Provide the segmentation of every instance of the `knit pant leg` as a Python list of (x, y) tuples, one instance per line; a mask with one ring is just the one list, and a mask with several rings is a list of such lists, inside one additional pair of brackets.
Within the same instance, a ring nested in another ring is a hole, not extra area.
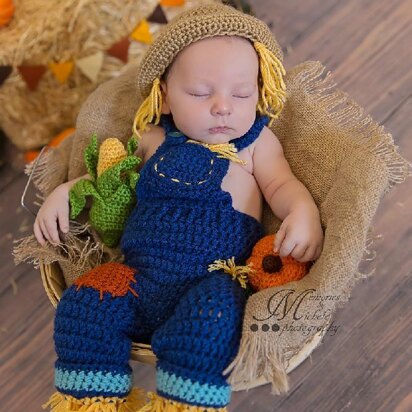
[(239, 283), (226, 274), (218, 272), (207, 278), (191, 289), (183, 296), (174, 313), (154, 334), (152, 340), (152, 348), (158, 359), (156, 370), (157, 376), (157, 395), (164, 399), (201, 407), (201, 412), (207, 408), (224, 409), (230, 400), (231, 389), (222, 373), (234, 358), (238, 351), (241, 335), (244, 310), (246, 299), (245, 290), (241, 288)]
[[(132, 370), (129, 364), (131, 345), (131, 335), (135, 326), (136, 306), (139, 299), (134, 289), (136, 285), (135, 271), (129, 267), (118, 263), (109, 263), (96, 267), (76, 280), (75, 284), (65, 291), (57, 308), (54, 333), (55, 347), (58, 358), (55, 365), (55, 385), (58, 391), (45, 406), (51, 406), (53, 411), (74, 410), (88, 404), (93, 412), (93, 402), (99, 402), (102, 410), (106, 410), (104, 404), (108, 401), (107, 410), (114, 411), (114, 404), (128, 404), (139, 407), (144, 403), (142, 399), (137, 400), (138, 390), (132, 390)], [(89, 400), (96, 397), (101, 399)]]

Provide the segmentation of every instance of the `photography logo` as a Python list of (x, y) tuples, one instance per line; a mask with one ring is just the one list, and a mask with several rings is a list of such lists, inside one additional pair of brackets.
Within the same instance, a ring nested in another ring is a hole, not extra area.
[(275, 292), (268, 300), (266, 305), (267, 311), (267, 315), (262, 317), (252, 316), (256, 322), (250, 325), (251, 332), (274, 332), (280, 335), (284, 333), (300, 333), (304, 336), (308, 336), (314, 332), (321, 332), (322, 335), (327, 334), (334, 336), (338, 331), (340, 325), (336, 325), (332, 319), (332, 304), (340, 299), (338, 295), (318, 295), (316, 289), (308, 289), (298, 292), (294, 289), (282, 289)]

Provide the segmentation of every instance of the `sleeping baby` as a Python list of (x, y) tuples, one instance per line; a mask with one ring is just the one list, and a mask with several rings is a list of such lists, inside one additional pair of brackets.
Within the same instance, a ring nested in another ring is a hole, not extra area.
[[(142, 158), (139, 180), (136, 189), (137, 203), (128, 220), (120, 244), (125, 263), (107, 263), (93, 269), (79, 278), (64, 294), (57, 308), (54, 334), (57, 356), (55, 382), (58, 391), (49, 402), (50, 407), (78, 407), (99, 402), (126, 411), (126, 405), (139, 405), (140, 411), (182, 410), (205, 411), (225, 410), (230, 401), (231, 389), (222, 373), (236, 355), (240, 341), (246, 294), (242, 286), (221, 270), (210, 271), (210, 265), (217, 260), (234, 259), (236, 265), (244, 265), (258, 239), (264, 236), (261, 220), (264, 199), (282, 222), (273, 247), (281, 256), (291, 255), (300, 262), (316, 260), (322, 251), (323, 236), (318, 209), (308, 190), (293, 174), (284, 156), (281, 145), (267, 124), (279, 115), (286, 95), (282, 79), (283, 69), (279, 60), (262, 41), (235, 26), (232, 31), (210, 34), (210, 26), (179, 49), (152, 84), (148, 95), (136, 114), (134, 129), (140, 139), (136, 155)], [(67, 232), (69, 219), (68, 193), (77, 179), (57, 187), (45, 201), (39, 212), (34, 225), (35, 236), (41, 244), (59, 242), (58, 231)], [(132, 340), (150, 343), (156, 356), (157, 392), (149, 394), (148, 404), (139, 399), (139, 393), (132, 386), (132, 371), (128, 363)], [(207, 15), (233, 16), (263, 27), (262, 22), (226, 6), (201, 6), (194, 17), (207, 26)], [(190, 24), (179, 25), (177, 20), (168, 31), (191, 31)], [(161, 37), (155, 47), (168, 47)], [(146, 70), (144, 59), (140, 70)]]

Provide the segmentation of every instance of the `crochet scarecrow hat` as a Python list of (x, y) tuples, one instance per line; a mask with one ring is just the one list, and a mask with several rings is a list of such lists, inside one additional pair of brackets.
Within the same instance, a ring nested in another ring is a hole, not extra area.
[(243, 13), (229, 6), (218, 4), (201, 6), (187, 11), (176, 17), (162, 32), (146, 53), (143, 59), (137, 74), (137, 87), (144, 101), (136, 114), (134, 124), (134, 130), (136, 134), (145, 129), (146, 125), (154, 121), (157, 125), (160, 119), (161, 104), (160, 80), (179, 52), (192, 43), (207, 38), (218, 36), (239, 36), (249, 40), (253, 45), (259, 57), (260, 77), (258, 111), (269, 116), (272, 122), (278, 117), (282, 109), (286, 97), (285, 86), (283, 79), (285, 71), (282, 65), (283, 56), (280, 48), (266, 24), (254, 17)]

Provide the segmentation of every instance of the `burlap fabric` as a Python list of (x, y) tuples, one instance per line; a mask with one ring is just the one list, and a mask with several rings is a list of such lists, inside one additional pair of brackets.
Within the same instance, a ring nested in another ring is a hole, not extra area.
[[(403, 181), (410, 172), (410, 164), (399, 155), (391, 137), (341, 91), (337, 89), (329, 75), (325, 76), (322, 64), (318, 62), (305, 62), (287, 72), (285, 79), (288, 97), (280, 117), (271, 128), (280, 140), (286, 156), (294, 173), (306, 186), (312, 194), (319, 208), (325, 233), (324, 247), (321, 256), (302, 280), (262, 291), (251, 296), (247, 302), (242, 339), (238, 355), (226, 371), (234, 389), (251, 387), (258, 379), (271, 382), (274, 393), (286, 392), (289, 387), (286, 371), (289, 360), (319, 331), (326, 331), (331, 325), (336, 309), (348, 301), (352, 289), (358, 280), (366, 275), (359, 273), (358, 267), (366, 247), (371, 221), (382, 195), (395, 184)], [(158, 71), (167, 66), (179, 49), (188, 43), (188, 31), (179, 47), (167, 42), (167, 34), (160, 35), (159, 39), (175, 50), (166, 52), (167, 57), (156, 60), (150, 53), (144, 59), (141, 68), (131, 67), (125, 74), (102, 85), (87, 99), (78, 117), (76, 134), (46, 156), (35, 176), (36, 185), (45, 194), (67, 179), (72, 179), (86, 173), (81, 155), (93, 132), (97, 132), (100, 140), (115, 136), (125, 141), (131, 136), (131, 126), (136, 109), (148, 92), (148, 85), (157, 73), (144, 70), (144, 63), (159, 61)], [(207, 26), (215, 35), (236, 34), (250, 38), (255, 36), (273, 50), (277, 50), (276, 42), (272, 38), (263, 40), (258, 33), (263, 23), (248, 16), (240, 17), (238, 11), (214, 8), (215, 22), (220, 11), (226, 12), (224, 24)], [(44, 259), (44, 249), (38, 247), (34, 237), (23, 239), (16, 251), (16, 259)], [(280, 223), (265, 204), (263, 222), (268, 233), (275, 233)], [(61, 252), (48, 248), (48, 260), (62, 260)], [(185, 20), (179, 19), (169, 25), (171, 34), (177, 25), (184, 27)], [(201, 38), (197, 29), (195, 39)], [(203, 13), (197, 12), (200, 22)]]

